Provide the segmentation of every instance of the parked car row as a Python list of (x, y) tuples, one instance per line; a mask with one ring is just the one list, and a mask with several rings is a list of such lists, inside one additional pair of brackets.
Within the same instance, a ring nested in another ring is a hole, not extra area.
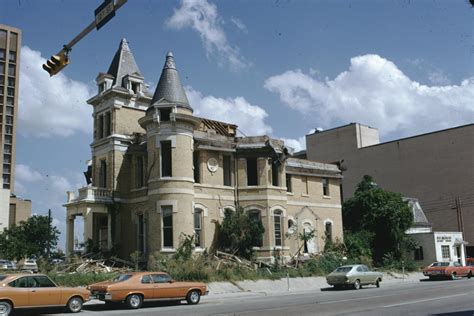
[(160, 272), (133, 272), (121, 274), (109, 281), (92, 284), (85, 288), (59, 287), (48, 276), (40, 274), (10, 274), (0, 275), (0, 316), (8, 316), (15, 309), (62, 306), (66, 308), (69, 312), (76, 313), (82, 310), (83, 303), (94, 297), (107, 303), (125, 303), (128, 308), (133, 309), (141, 308), (143, 301), (166, 300), (178, 301), (186, 300), (188, 304), (198, 304), (202, 295), (208, 295), (207, 287), (204, 283), (194, 282), (175, 282), (168, 274)]
[(474, 273), (474, 266), (466, 265), (468, 266), (462, 266), (459, 262), (453, 261), (447, 262), (434, 262), (429, 266), (422, 270), (423, 274), (431, 279), (431, 280), (436, 279), (451, 279), (453, 280), (459, 277), (464, 277), (471, 278)]
[(16, 269), (25, 270), (36, 272), (38, 272), (38, 267), (35, 259), (27, 259), (21, 260), (18, 264), (18, 265), (14, 262), (9, 260), (1, 259), (0, 260), (0, 270), (18, 270)]

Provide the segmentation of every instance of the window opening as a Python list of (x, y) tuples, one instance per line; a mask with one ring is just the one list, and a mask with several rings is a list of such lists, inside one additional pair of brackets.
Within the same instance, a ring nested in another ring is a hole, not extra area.
[(199, 209), (195, 209), (194, 214), (194, 221), (195, 241), (195, 246), (197, 247), (201, 247), (203, 246), (202, 233), (202, 211)]
[(163, 246), (168, 248), (172, 248), (173, 246), (173, 219), (172, 206), (162, 206), (162, 210), (163, 230)]
[(198, 151), (194, 151), (193, 154), (194, 179), (195, 183), (201, 183), (200, 166), (200, 152)]
[(275, 246), (282, 246), (282, 227), (281, 222), (282, 212), (278, 210), (276, 211), (274, 211), (274, 232), (275, 242)]
[(162, 177), (171, 177), (172, 175), (172, 156), (171, 145), (171, 141), (162, 141), (161, 144), (161, 161)]
[(272, 174), (272, 185), (278, 187), (279, 185), (279, 165), (277, 162), (279, 161), (272, 160), (271, 168)]
[(292, 181), (291, 174), (286, 174), (286, 182), (287, 192), (293, 192), (292, 187)]
[(223, 173), (224, 181), (223, 179), (224, 185), (225, 186), (231, 186), (231, 157), (227, 155), (224, 155), (223, 158)]
[(249, 186), (253, 186), (258, 185), (257, 160), (256, 158), (248, 158), (246, 159), (247, 163), (247, 185)]

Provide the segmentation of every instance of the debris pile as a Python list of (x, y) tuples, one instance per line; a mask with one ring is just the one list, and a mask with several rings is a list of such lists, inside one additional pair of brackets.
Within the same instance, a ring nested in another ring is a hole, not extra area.
[(115, 272), (119, 273), (128, 272), (133, 270), (133, 263), (118, 258), (102, 259), (76, 258), (73, 262), (63, 265), (61, 270), (58, 272), (63, 273), (106, 273)]

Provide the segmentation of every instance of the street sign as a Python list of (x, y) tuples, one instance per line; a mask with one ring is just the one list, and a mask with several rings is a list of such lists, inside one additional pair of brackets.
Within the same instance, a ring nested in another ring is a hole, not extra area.
[(95, 21), (96, 29), (98, 30), (104, 25), (112, 18), (115, 16), (115, 11), (114, 0), (105, 0), (95, 11)]

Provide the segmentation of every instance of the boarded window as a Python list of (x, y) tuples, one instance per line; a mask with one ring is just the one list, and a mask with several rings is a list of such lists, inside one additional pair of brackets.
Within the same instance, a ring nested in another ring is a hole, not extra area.
[(272, 160), (271, 168), (272, 174), (272, 185), (275, 186), (279, 186), (279, 162), (274, 160)]
[(247, 163), (247, 185), (250, 186), (254, 186), (258, 185), (258, 180), (257, 163), (257, 159), (255, 158), (248, 158), (246, 159)]
[(195, 241), (195, 246), (198, 247), (203, 247), (202, 225), (202, 211), (199, 209), (195, 209), (194, 214), (194, 221)]
[(282, 211), (278, 210), (277, 210), (275, 211), (274, 212), (274, 230), (275, 246), (282, 246)]
[(163, 247), (172, 248), (173, 246), (173, 215), (172, 210), (173, 212), (172, 206), (162, 206), (162, 210), (163, 232)]
[(172, 175), (172, 153), (171, 149), (172, 149), (171, 145), (171, 141), (162, 141), (161, 144), (161, 165), (162, 177), (171, 177)]
[(200, 152), (198, 151), (194, 151), (193, 156), (194, 177), (195, 184), (196, 183), (201, 183), (200, 164)]
[(224, 180), (223, 178), (224, 186), (231, 186), (231, 157), (227, 155), (223, 156), (223, 174)]

